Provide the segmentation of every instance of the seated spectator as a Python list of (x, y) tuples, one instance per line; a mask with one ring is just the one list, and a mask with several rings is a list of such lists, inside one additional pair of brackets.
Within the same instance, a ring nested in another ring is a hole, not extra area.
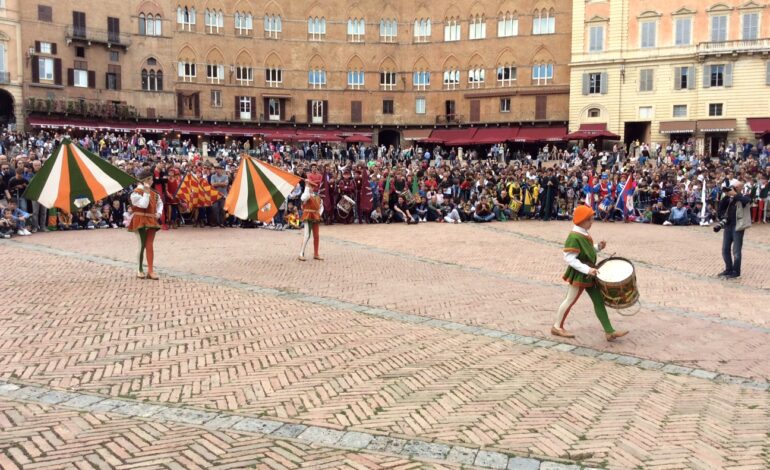
[(32, 234), (26, 227), (28, 218), (30, 217), (30, 214), (18, 208), (17, 205), (16, 200), (11, 200), (8, 204), (7, 210), (9, 210), (11, 215), (11, 219), (13, 222), (18, 235), (23, 236), (28, 236)]
[(109, 227), (108, 223), (104, 220), (102, 211), (97, 204), (93, 204), (87, 212), (86, 216), (88, 220), (87, 225), (88, 229), (102, 228)]
[(2, 210), (2, 217), (0, 217), (0, 238), (8, 239), (11, 238), (12, 233), (16, 230), (16, 224), (14, 220), (10, 209), (6, 208)]
[(473, 216), (473, 220), (476, 222), (488, 222), (492, 221), (496, 217), (492, 210), (486, 196), (482, 196), (481, 200), (479, 202), (476, 206), (474, 215)]
[(78, 224), (74, 222), (72, 214), (63, 212), (64, 211), (59, 211), (58, 216), (58, 229), (62, 231), (75, 230), (79, 229)]
[(376, 224), (382, 223), (385, 219), (382, 209), (380, 206), (376, 206), (370, 215), (370, 222)]
[(286, 217), (287, 229), (299, 229), (301, 224), (299, 214), (297, 209), (295, 205), (290, 203), (288, 206), (288, 213)]
[(652, 209), (652, 224), (662, 225), (667, 222), (670, 214), (670, 210), (666, 209), (662, 201), (655, 204)]
[(682, 226), (689, 225), (690, 219), (688, 209), (684, 205), (681, 199), (677, 202), (675, 207), (671, 209), (670, 215), (667, 221), (669, 223), (664, 223), (664, 225), (673, 225)]

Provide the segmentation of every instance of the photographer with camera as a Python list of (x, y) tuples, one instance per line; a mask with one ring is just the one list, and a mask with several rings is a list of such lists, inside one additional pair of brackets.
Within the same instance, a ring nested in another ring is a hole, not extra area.
[(722, 188), (724, 196), (719, 205), (718, 212), (719, 221), (713, 229), (715, 233), (723, 229), (723, 240), (722, 253), (725, 264), (725, 270), (718, 276), (733, 279), (740, 277), (741, 263), (741, 254), (745, 229), (751, 226), (751, 215), (750, 198), (743, 194), (743, 182), (733, 179), (728, 185)]

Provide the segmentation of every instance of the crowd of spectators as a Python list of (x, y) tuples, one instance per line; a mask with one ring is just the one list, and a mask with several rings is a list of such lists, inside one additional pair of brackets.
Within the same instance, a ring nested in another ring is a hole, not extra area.
[[(314, 163), (323, 176), (324, 223), (480, 223), (523, 219), (568, 220), (576, 204), (593, 204), (599, 220), (675, 225), (706, 225), (722, 217), (717, 208), (722, 189), (735, 179), (744, 183), (744, 193), (751, 197), (754, 222), (767, 222), (770, 199), (768, 182), (770, 145), (743, 142), (722, 144), (715, 156), (697, 155), (692, 141), (674, 142), (664, 146), (633, 142), (629, 146), (615, 145), (603, 151), (591, 142), (586, 146), (549, 144), (526, 153), (501, 144), (482, 149), (459, 149), (434, 146), (399, 148), (391, 146), (303, 143), (287, 145), (251, 140), (226, 139), (223, 143), (209, 143), (201, 150), (190, 140), (162, 138), (154, 140), (138, 134), (120, 134), (105, 132), (73, 137), (80, 145), (133, 175), (147, 165), (155, 168), (155, 186), (165, 199), (168, 210), (164, 218), (164, 229), (185, 226), (253, 227), (261, 224), (236, 220), (224, 213), (223, 204), (242, 154), (258, 157), (303, 177)], [(0, 138), (0, 237), (26, 236), (39, 231), (120, 228), (129, 215), (127, 190), (94, 203), (73, 214), (50, 210), (22, 197), (26, 186), (64, 136), (56, 132), (39, 131), (32, 133), (4, 132)], [(182, 176), (189, 172), (207, 180), (223, 197), (208, 207), (190, 209), (176, 196)], [(295, 189), (268, 228), (298, 228), (300, 226), (302, 183)]]

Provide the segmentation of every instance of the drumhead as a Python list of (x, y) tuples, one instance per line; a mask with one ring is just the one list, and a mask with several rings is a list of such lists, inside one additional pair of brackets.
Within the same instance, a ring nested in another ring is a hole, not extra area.
[(621, 282), (627, 279), (633, 275), (634, 269), (633, 265), (628, 261), (620, 259), (611, 259), (602, 264), (598, 271), (598, 279), (605, 282)]

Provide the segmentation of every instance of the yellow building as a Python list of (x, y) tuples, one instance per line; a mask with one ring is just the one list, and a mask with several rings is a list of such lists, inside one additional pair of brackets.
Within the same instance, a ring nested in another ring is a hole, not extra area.
[(770, 112), (770, 3), (727, 1), (716, 3), (697, 1), (671, 3), (663, 0), (588, 0), (574, 2), (573, 13), (570, 94), (570, 131), (601, 130), (606, 125), (607, 134), (616, 133), (621, 140), (666, 144), (673, 140), (684, 141), (692, 139), (697, 151), (714, 154), (723, 145), (769, 137), (770, 123)]
[(23, 128), (23, 108), (22, 91), (23, 63), (26, 56), (22, 48), (21, 37), (21, 27), (19, 19), (19, 0), (0, 0), (0, 127), (14, 123), (19, 128)]

